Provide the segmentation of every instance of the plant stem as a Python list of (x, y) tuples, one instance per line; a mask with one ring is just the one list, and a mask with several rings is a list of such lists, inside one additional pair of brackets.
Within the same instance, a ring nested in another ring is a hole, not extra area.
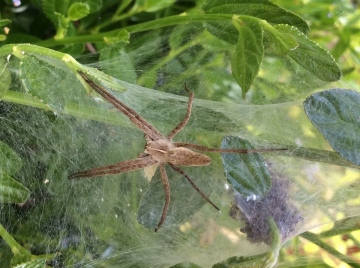
[(143, 23), (140, 23), (136, 25), (125, 27), (115, 30), (104, 33), (93, 34), (80, 36), (68, 37), (59, 40), (51, 39), (43, 41), (37, 43), (37, 45), (45, 47), (50, 47), (63, 44), (75, 44), (91, 42), (103, 42), (104, 38), (111, 37), (115, 37), (121, 31), (125, 30), (131, 33), (136, 33), (151, 30), (157, 29), (169, 26), (176, 25), (186, 24), (198, 22), (205, 22), (227, 20), (231, 20), (232, 15), (216, 14), (211, 14), (209, 15), (182, 15), (172, 16)]
[(322, 249), (335, 257), (351, 266), (351, 267), (360, 268), (360, 264), (357, 263), (357, 261), (339, 252), (335, 249), (324, 242), (320, 239), (317, 235), (310, 232), (304, 232), (304, 233), (300, 235), (302, 237), (315, 244)]
[(2, 225), (0, 222), (0, 236), (8, 245), (10, 247), (13, 254), (17, 254), (30, 255), (30, 253), (25, 250), (21, 245), (17, 243), (15, 239), (8, 233)]

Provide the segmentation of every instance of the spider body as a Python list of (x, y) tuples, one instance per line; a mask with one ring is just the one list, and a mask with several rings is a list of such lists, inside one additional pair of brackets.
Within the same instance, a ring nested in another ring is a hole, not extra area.
[(165, 220), (170, 201), (170, 187), (164, 164), (167, 164), (175, 171), (183, 175), (197, 192), (218, 211), (219, 209), (195, 184), (189, 176), (181, 169), (177, 166), (205, 166), (211, 164), (211, 158), (203, 154), (194, 151), (190, 149), (201, 151), (229, 153), (251, 153), (263, 151), (271, 151), (280, 149), (259, 149), (255, 150), (239, 149), (217, 149), (189, 143), (177, 142), (172, 142), (172, 138), (184, 128), (190, 118), (194, 94), (185, 87), (189, 94), (188, 108), (185, 117), (166, 137), (162, 134), (154, 127), (132, 109), (124, 104), (113, 95), (106, 89), (90, 80), (84, 72), (78, 71), (80, 75), (88, 85), (121, 112), (145, 134), (145, 138), (147, 142), (144, 152), (138, 158), (120, 162), (115, 164), (79, 172), (72, 174), (67, 178), (71, 179), (86, 178), (111, 174), (116, 174), (124, 172), (146, 168), (155, 165), (159, 166), (162, 181), (165, 193), (165, 201), (161, 217), (157, 226), (155, 232), (161, 227)]
[(174, 165), (181, 166), (205, 166), (211, 164), (211, 158), (205, 155), (191, 150), (183, 147), (176, 147), (170, 140), (166, 139), (161, 139), (153, 141), (148, 141), (144, 152), (152, 156), (153, 159), (159, 163), (170, 163)]

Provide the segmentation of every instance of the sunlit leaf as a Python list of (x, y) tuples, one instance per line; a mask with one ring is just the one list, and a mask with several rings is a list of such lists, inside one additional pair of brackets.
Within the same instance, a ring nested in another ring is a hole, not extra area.
[(330, 144), (341, 156), (355, 164), (360, 166), (360, 116), (360, 93), (352, 90), (340, 89), (332, 89), (320, 92), (319, 92), (312, 95), (305, 100), (304, 105), (306, 113), (310, 120), (319, 131), (323, 134), (325, 138)]
[(68, 18), (73, 21), (79, 20), (80, 19), (86, 16), (90, 13), (90, 9), (88, 5), (83, 3), (73, 3), (70, 7), (68, 11)]
[(165, 8), (170, 6), (176, 2), (176, 0), (138, 0), (137, 2), (140, 7), (143, 11), (150, 12), (154, 12)]
[[(294, 36), (293, 36), (289, 33), (284, 32), (280, 31), (277, 28), (279, 27), (272, 27), (271, 25), (265, 24), (261, 24), (264, 26), (263, 29), (265, 31), (264, 38), (267, 42), (268, 40), (268, 45), (271, 50), (271, 52), (280, 55), (286, 55), (289, 51), (297, 48), (298, 44)], [(285, 27), (289, 27), (291, 26), (285, 25), (282, 26)]]
[(11, 75), (7, 67), (6, 66), (6, 61), (0, 59), (0, 99), (5, 95), (7, 90), (9, 89), (11, 82)]
[[(264, 197), (271, 187), (271, 176), (262, 157), (259, 153), (244, 154), (230, 153), (222, 153), (221, 155), (225, 174), (228, 181), (240, 194), (249, 198), (250, 199), (256, 199)], [(254, 149), (250, 143), (238, 137), (228, 136), (223, 138), (221, 148), (224, 149)]]
[[(306, 22), (298, 16), (278, 6), (267, 0), (244, 0), (240, 1), (236, 0), (224, 1), (226, 0), (207, 0), (202, 7), (202, 10), (207, 14), (224, 14), (245, 15), (250, 16), (264, 20), (272, 24), (287, 24), (298, 28), (302, 32), (306, 33), (309, 28)], [(237, 33), (235, 27), (229, 22), (213, 22), (208, 24), (207, 28), (211, 33), (219, 38), (234, 44), (237, 42)]]
[(263, 57), (262, 30), (259, 24), (256, 19), (251, 18), (244, 20), (240, 20), (237, 18), (233, 18), (233, 23), (239, 32), (239, 37), (236, 46), (234, 54), (232, 58), (232, 74), (235, 79), (240, 86), (242, 90), (242, 95), (244, 97), (258, 73), (260, 66)]
[[(21, 80), (28, 94), (29, 94), (39, 99), (57, 111), (63, 110), (67, 98), (78, 94), (79, 92), (72, 90), (76, 84), (80, 84), (71, 70), (62, 62), (52, 58), (44, 57), (40, 54), (28, 55), (23, 58), (20, 66)], [(49, 76), (53, 79), (51, 84), (49, 84)], [(71, 95), (66, 95), (66, 92), (72, 92)]]
[(295, 27), (290, 27), (286, 25), (277, 25), (273, 27), (283, 34), (290, 34), (296, 41), (299, 45), (295, 49), (289, 50), (288, 55), (298, 64), (313, 74), (320, 79), (328, 82), (335, 81), (341, 78), (341, 71), (337, 65), (335, 60), (328, 51), (322, 48), (315, 43), (311, 40)]

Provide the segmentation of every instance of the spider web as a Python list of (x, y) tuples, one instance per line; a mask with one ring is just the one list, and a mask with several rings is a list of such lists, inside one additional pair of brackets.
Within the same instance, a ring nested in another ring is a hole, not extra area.
[[(14, 177), (31, 190), (31, 198), (23, 205), (1, 205), (0, 211), (4, 226), (22, 245), (29, 244), (32, 252), (41, 254), (60, 251), (62, 255), (51, 264), (58, 267), (70, 267), (77, 265), (84, 267), (167, 267), (183, 262), (191, 262), (206, 268), (231, 256), (250, 256), (269, 250), (264, 243), (251, 244), (239, 230), (243, 226), (228, 215), (234, 196), (226, 183), (219, 154), (210, 154), (213, 163), (207, 167), (188, 167), (184, 169), (221, 210), (221, 215), (202, 200), (194, 189), (181, 177), (169, 172), (172, 197), (171, 215), (175, 217), (173, 222), (162, 227), (156, 235), (137, 221), (140, 202), (150, 183), (142, 170), (97, 178), (68, 181), (67, 176), (74, 172), (134, 158), (144, 150), (145, 140), (142, 133), (121, 114), (93, 93), (87, 93), (75, 75), (64, 62), (32, 53), (26, 53), (22, 59), (13, 56), (5, 63), (12, 75), (13, 102), (7, 94), (1, 104), (1, 140), (21, 157), (22, 167)], [(322, 82), (287, 58), (265, 57), (259, 76), (244, 101), (241, 90), (232, 77), (229, 69), (216, 67), (217, 62), (229, 64), (231, 55), (221, 49), (222, 43), (208, 34), (201, 25), (195, 25), (133, 36), (129, 45), (113, 51), (121, 51), (120, 58), (104, 59), (90, 66), (98, 67), (120, 79), (131, 81), (134, 72), (144, 85), (151, 85), (152, 89), (119, 81), (118, 85), (111, 83), (115, 95), (151, 123), (162, 133), (167, 134), (185, 115), (188, 97), (183, 89), (184, 82), (196, 93), (191, 120), (184, 130), (177, 135), (175, 140), (195, 143), (218, 148), (224, 135), (234, 135), (250, 140), (255, 147), (300, 146), (322, 149), (330, 148), (306, 119), (302, 106), (302, 98), (314, 90), (324, 86)], [(281, 156), (274, 153), (264, 155), (271, 166), (284, 180), (289, 181), (289, 201), (299, 209), (303, 220), (287, 238), (316, 226), (348, 217), (359, 215), (358, 200), (358, 170), (323, 163), (326, 159), (305, 160), (289, 156)], [(190, 40), (201, 40), (166, 61), (162, 56), (155, 62), (155, 51), (175, 50), (187, 44)], [(39, 108), (29, 105), (34, 98), (42, 101), (45, 107)], [(162, 208), (164, 200), (161, 196), (154, 196), (157, 205)], [(132, 65), (122, 65), (124, 57), (130, 59)], [(81, 62), (90, 62), (88, 58), (80, 58)], [(17, 93), (26, 105), (21, 105)], [(186, 219), (177, 222), (175, 216)]]

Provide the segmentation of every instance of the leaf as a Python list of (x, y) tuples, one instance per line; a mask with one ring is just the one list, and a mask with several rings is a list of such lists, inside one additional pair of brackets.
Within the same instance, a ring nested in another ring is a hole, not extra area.
[[(287, 24), (298, 28), (302, 32), (306, 33), (309, 29), (307, 23), (300, 17), (274, 4), (267, 0), (240, 0), (242, 1), (234, 0), (208, 0), (203, 4), (202, 9), (206, 14), (230, 14), (251, 16), (268, 22), (272, 24)], [(237, 41), (237, 35), (235, 27), (229, 22), (212, 22), (207, 24), (207, 29), (215, 36), (230, 43), (235, 44)]]
[(0, 168), (0, 172), (11, 174), (13, 174), (19, 170), (20, 170), (22, 166), (22, 162), (20, 158), (17, 154), (17, 153), (12, 150), (6, 143), (0, 141), (0, 161), (1, 165)]
[[(169, 226), (181, 223), (183, 221), (188, 218), (201, 208), (206, 202), (203, 198), (190, 184), (183, 176), (173, 170), (167, 165), (166, 169), (170, 185), (170, 192), (171, 196), (170, 203), (166, 219), (162, 228), (165, 226)], [(142, 199), (138, 211), (138, 222), (147, 228), (154, 229), (159, 222), (162, 212), (165, 200), (165, 196), (162, 182), (161, 180), (159, 168), (158, 168), (150, 183), (149, 187)], [(205, 173), (210, 175), (211, 171), (208, 167), (193, 167), (189, 169), (191, 173), (184, 168), (182, 168), (193, 180), (200, 189), (206, 194), (210, 193), (212, 189), (212, 185), (210, 180), (203, 181), (202, 178), (206, 177)], [(214, 208), (214, 213), (218, 213), (217, 212)]]
[(0, 172), (0, 203), (20, 203), (24, 202), (29, 198), (30, 192), (27, 188), (15, 180), (6, 173)]
[(5, 61), (2, 59), (0, 59), (0, 99), (5, 95), (11, 84), (11, 75), (6, 65), (7, 65), (6, 61)]
[(129, 40), (130, 36), (129, 32), (125, 30), (121, 30), (121, 31), (114, 32), (116, 33), (105, 34), (103, 38), (106, 44), (112, 45), (118, 43), (123, 43), (123, 46), (129, 43)]
[[(274, 53), (278, 55), (284, 55), (288, 54), (289, 51), (297, 48), (298, 44), (294, 37), (290, 33), (286, 33), (278, 30), (277, 27), (273, 27), (267, 23), (263, 23), (262, 25), (265, 32), (264, 34), (264, 38), (267, 42), (269, 47), (267, 50), (269, 50), (270, 49), (272, 53)], [(282, 26), (286, 27), (290, 27), (291, 26), (285, 25)]]
[(259, 24), (256, 19), (250, 18), (241, 21), (237, 18), (233, 18), (233, 23), (239, 31), (239, 36), (238, 40), (232, 60), (231, 64), (232, 68), (232, 74), (235, 79), (240, 86), (242, 90), (242, 95), (245, 96), (258, 73), (263, 56), (264, 52), (262, 42), (262, 30)]
[(7, 19), (1, 19), (0, 22), (0, 26), (1, 28), (11, 23), (11, 20)]
[(58, 253), (46, 254), (37, 256), (32, 254), (25, 248), (18, 243), (7, 231), (0, 222), (0, 236), (6, 243), (10, 248), (13, 254), (11, 261), (11, 267), (34, 268), (41, 268), (46, 267), (46, 261), (53, 259), (60, 254)]
[(46, 260), (45, 258), (43, 259), (38, 259), (29, 261), (12, 266), (14, 268), (39, 268), (50, 267), (46, 265)]
[(313, 124), (323, 135), (333, 148), (335, 150), (344, 158), (359, 166), (360, 164), (360, 110), (360, 93), (352, 90), (340, 89), (332, 89), (320, 92), (319, 92), (312, 95), (305, 100), (304, 105), (305, 111), (308, 117)]
[[(271, 176), (262, 157), (259, 153), (240, 154), (234, 153), (222, 153), (221, 155), (225, 174), (228, 181), (240, 194), (251, 199), (256, 199), (264, 197), (271, 187)], [(221, 149), (254, 149), (249, 142), (238, 137), (229, 136), (225, 136), (222, 141)]]
[(134, 66), (130, 57), (125, 50), (124, 47), (125, 44), (121, 42), (115, 43), (117, 44), (107, 46), (101, 51), (100, 62), (101, 62), (102, 70), (106, 73), (118, 79), (131, 83), (135, 83), (137, 77)]
[(187, 262), (182, 262), (180, 263), (179, 263), (175, 265), (168, 267), (171, 268), (204, 268), (200, 266), (193, 263)]
[(151, 12), (155, 12), (159, 10), (163, 9), (170, 6), (176, 2), (176, 0), (138, 0), (137, 3), (139, 5), (139, 9), (143, 10), (141, 11)]
[[(60, 112), (64, 109), (66, 101), (70, 98), (77, 98), (80, 92), (75, 92), (72, 90), (76, 84), (79, 85), (79, 82), (71, 69), (62, 62), (51, 57), (41, 55), (41, 53), (32, 55), (29, 52), (22, 60), (20, 66), (20, 78), (27, 93), (39, 99), (56, 111)], [(51, 78), (51, 84), (49, 84), (49, 78)], [(67, 94), (71, 92), (71, 94)]]
[(90, 12), (90, 9), (88, 5), (84, 3), (73, 3), (68, 10), (68, 18), (73, 21), (75, 21), (87, 16)]
[(292, 50), (289, 50), (288, 55), (297, 63), (305, 69), (310, 72), (323, 81), (330, 82), (339, 80), (342, 76), (340, 68), (337, 65), (335, 60), (328, 51), (322, 48), (312, 41), (295, 27), (290, 27), (286, 25), (277, 25), (273, 27), (283, 34), (290, 34), (296, 41), (299, 44), (297, 48)]
[(42, 5), (43, 11), (47, 17), (51, 20), (56, 28), (58, 27), (58, 15), (60, 14), (64, 16), (65, 16), (68, 9), (69, 2), (68, 0), (64, 1), (48, 0), (44, 1), (42, 1)]
[[(86, 3), (89, 7), (90, 9), (90, 13), (93, 13), (101, 10), (103, 6), (104, 5), (103, 0), (92, 0), (90, 1), (86, 1)], [(123, 2), (125, 1), (120, 1)]]
[(262, 254), (248, 257), (240, 256), (239, 257), (235, 256), (229, 258), (223, 261), (212, 266), (212, 268), (226, 268), (230, 267), (249, 268), (256, 268), (261, 267), (262, 264), (266, 258), (266, 252)]

